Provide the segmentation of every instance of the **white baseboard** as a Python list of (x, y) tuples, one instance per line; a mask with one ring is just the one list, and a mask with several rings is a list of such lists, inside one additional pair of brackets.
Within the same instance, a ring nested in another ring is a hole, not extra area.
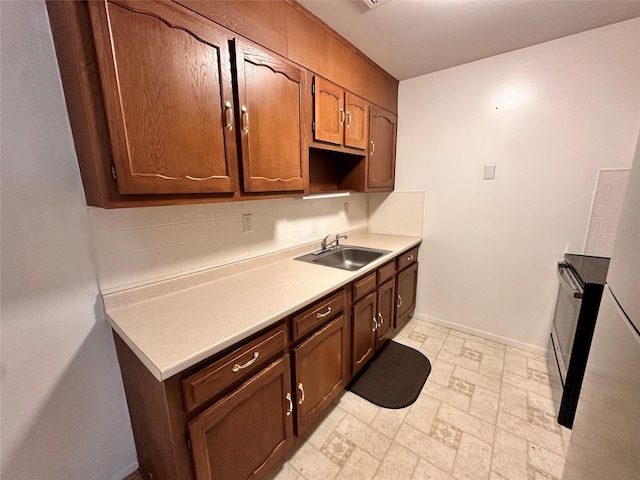
[(134, 473), (138, 469), (139, 465), (137, 458), (134, 462), (129, 465), (113, 476), (112, 475), (111, 480), (122, 480)]
[(435, 324), (462, 332), (470, 334), (507, 345), (540, 355), (546, 356), (548, 349), (528, 344), (512, 339), (462, 325), (444, 320), (424, 314), (414, 313), (413, 318), (426, 321)]

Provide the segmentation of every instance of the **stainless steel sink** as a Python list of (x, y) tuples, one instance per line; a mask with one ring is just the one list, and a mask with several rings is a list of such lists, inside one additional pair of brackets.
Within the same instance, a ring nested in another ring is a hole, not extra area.
[(343, 245), (335, 248), (326, 252), (316, 252), (297, 257), (294, 259), (306, 262), (352, 271), (357, 270), (370, 263), (380, 257), (391, 252), (387, 250), (381, 250), (363, 247)]

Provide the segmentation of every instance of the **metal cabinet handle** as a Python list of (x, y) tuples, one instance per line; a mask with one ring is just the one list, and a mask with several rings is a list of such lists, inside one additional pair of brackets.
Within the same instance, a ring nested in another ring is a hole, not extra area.
[(340, 117), (340, 126), (343, 126), (345, 122), (345, 112), (343, 108), (341, 108), (339, 109)]
[(246, 106), (242, 106), (241, 110), (242, 128), (243, 133), (248, 134), (249, 132), (249, 115)]
[(316, 317), (319, 319), (324, 317), (330, 314), (332, 310), (330, 305), (329, 307), (328, 305), (327, 310), (325, 313), (317, 313)]
[(407, 257), (407, 261), (410, 261), (414, 259), (414, 255), (410, 255)]
[(303, 385), (302, 383), (299, 383), (297, 388), (299, 389), (301, 393), (301, 397), (297, 404), (301, 404), (300, 405), (305, 401), (305, 395)]
[(235, 364), (232, 369), (233, 372), (236, 372), (242, 369), (244, 369), (252, 365), (257, 359), (259, 355), (259, 352), (255, 352), (254, 351), (253, 358), (244, 364), (243, 365)]
[(286, 398), (286, 399), (289, 403), (289, 407), (286, 413), (287, 416), (289, 416), (292, 414), (293, 410), (293, 405), (291, 393), (287, 393)]
[(380, 319), (379, 326), (382, 326), (384, 322), (384, 318), (382, 314), (382, 312), (381, 314), (379, 311), (378, 316)]
[(397, 307), (398, 309), (402, 304), (402, 299), (401, 295), (398, 294), (397, 296), (398, 300)]
[(379, 326), (377, 321), (375, 317), (372, 318), (372, 319), (374, 323), (374, 328), (373, 326), (372, 331), (377, 331), (377, 330)]
[(228, 100), (225, 104), (225, 108), (226, 126), (227, 130), (231, 131), (233, 128), (233, 110), (230, 102)]
[(347, 123), (346, 128), (350, 128), (351, 122), (352, 121), (352, 117), (349, 111), (346, 112), (347, 118)]
[(371, 140), (370, 143), (372, 148), (371, 148), (370, 152), (370, 156), (374, 156), (373, 155), (375, 151), (375, 145), (373, 140)]

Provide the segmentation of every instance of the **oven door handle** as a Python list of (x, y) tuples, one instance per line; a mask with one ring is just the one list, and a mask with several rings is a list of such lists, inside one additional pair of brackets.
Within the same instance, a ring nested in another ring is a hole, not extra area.
[(558, 277), (561, 283), (565, 289), (573, 293), (573, 298), (579, 299), (583, 299), (583, 290), (580, 286), (578, 282), (574, 277), (569, 268), (567, 264), (563, 262), (558, 262)]

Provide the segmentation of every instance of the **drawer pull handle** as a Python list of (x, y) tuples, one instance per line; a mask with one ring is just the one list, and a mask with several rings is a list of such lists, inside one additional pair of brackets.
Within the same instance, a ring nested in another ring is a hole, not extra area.
[(259, 352), (254, 352), (253, 357), (253, 358), (244, 364), (243, 365), (235, 364), (232, 369), (233, 372), (236, 372), (242, 369), (245, 369), (253, 364), (257, 359), (259, 355)]
[(297, 404), (301, 404), (300, 405), (305, 401), (305, 395), (303, 385), (302, 383), (299, 383), (297, 388), (299, 389), (301, 393), (301, 397)]
[(348, 111), (346, 112), (347, 118), (347, 123), (346, 128), (350, 128), (351, 123), (352, 121), (352, 117), (350, 112)]
[(379, 326), (377, 321), (375, 317), (372, 318), (372, 319), (374, 323), (374, 328), (373, 326), (372, 331), (376, 332)]
[(414, 255), (412, 254), (407, 257), (407, 261), (415, 260), (414, 259)]
[(225, 106), (226, 126), (227, 130), (231, 131), (233, 128), (233, 110), (230, 102), (228, 100), (225, 104)]
[(289, 416), (292, 414), (293, 410), (293, 405), (291, 393), (287, 393), (286, 398), (289, 404), (289, 407), (286, 413), (287, 416)]
[(332, 310), (330, 305), (329, 307), (328, 305), (327, 310), (325, 313), (317, 313), (316, 317), (319, 319), (324, 317), (330, 314)]
[(372, 148), (371, 148), (370, 152), (370, 156), (374, 156), (373, 155), (375, 152), (375, 145), (373, 140), (371, 140), (370, 143)]
[(341, 128), (344, 125), (345, 121), (345, 112), (343, 108), (340, 108), (339, 110), (340, 116), (340, 120), (339, 122)]
[(241, 111), (242, 129), (243, 133), (248, 134), (249, 132), (249, 115), (246, 106), (242, 106)]
[(384, 319), (382, 313), (380, 313), (379, 311), (378, 316), (380, 319), (379, 325), (382, 326), (384, 321)]
[(397, 308), (401, 307), (403, 301), (402, 300), (401, 294), (400, 296), (398, 293), (397, 297), (398, 299)]

